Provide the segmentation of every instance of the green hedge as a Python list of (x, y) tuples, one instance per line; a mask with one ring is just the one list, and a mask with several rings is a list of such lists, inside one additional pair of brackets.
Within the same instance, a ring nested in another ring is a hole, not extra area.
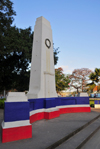
[(0, 100), (0, 109), (4, 109), (4, 102), (6, 99), (7, 98), (3, 98), (1, 99)]
[(90, 100), (89, 99), (90, 107), (94, 107), (94, 100)]

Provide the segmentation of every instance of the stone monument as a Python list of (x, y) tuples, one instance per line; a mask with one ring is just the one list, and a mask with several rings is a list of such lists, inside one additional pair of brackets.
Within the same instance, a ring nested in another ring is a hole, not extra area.
[(28, 95), (28, 99), (41, 98), (57, 97), (57, 95), (55, 85), (55, 77), (54, 62), (53, 47), (52, 32), (50, 22), (43, 17), (39, 17), (38, 19), (37, 17), (36, 23), (34, 29), (34, 37), (33, 41), (32, 54), (31, 69), (30, 78), (29, 91), (27, 95)]
[[(32, 125), (29, 123), (32, 123), (38, 120), (45, 119), (51, 119), (60, 116), (60, 114), (80, 112), (89, 112), (91, 111), (89, 103), (89, 97), (87, 97), (86, 93), (81, 93), (80, 96), (82, 97), (74, 97), (54, 98), (51, 97), (57, 97), (57, 95), (55, 87), (55, 79), (54, 60), (53, 49), (52, 32), (50, 24), (45, 18), (41, 17), (40, 17), (38, 18), (37, 18), (35, 27), (34, 32), (33, 48), (32, 53), (31, 73), (30, 78), (30, 83), (29, 88), (28, 99), (24, 92), (11, 92), (8, 94), (6, 102), (4, 104), (4, 120), (2, 123), (2, 143), (14, 141), (29, 138), (33, 137), (32, 136)], [(40, 98), (38, 99), (36, 101), (36, 98)]]

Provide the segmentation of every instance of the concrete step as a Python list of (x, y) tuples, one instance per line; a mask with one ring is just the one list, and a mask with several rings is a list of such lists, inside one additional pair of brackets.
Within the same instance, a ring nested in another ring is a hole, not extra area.
[(94, 134), (93, 137), (92, 137), (85, 143), (83, 147), (80, 148), (83, 149), (100, 149), (100, 128), (97, 132), (97, 133)]
[(100, 129), (100, 115), (96, 117), (89, 122), (83, 126), (79, 128), (67, 136), (56, 142), (47, 148), (45, 149), (55, 149), (53, 148), (58, 149), (80, 149), (93, 135), (95, 133)]
[(61, 146), (56, 147), (56, 149), (80, 149), (93, 135), (94, 134), (100, 129), (100, 118), (99, 118), (93, 122), (86, 127), (82, 130), (80, 131), (72, 137), (60, 145)]

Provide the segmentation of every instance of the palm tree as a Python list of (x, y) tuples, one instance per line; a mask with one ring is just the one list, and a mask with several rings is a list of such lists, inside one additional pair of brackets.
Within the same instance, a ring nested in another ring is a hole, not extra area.
[(91, 73), (89, 77), (91, 81), (92, 82), (87, 84), (88, 88), (88, 92), (89, 91), (93, 92), (94, 87), (99, 83), (100, 79), (100, 69), (96, 68), (95, 67), (95, 71)]

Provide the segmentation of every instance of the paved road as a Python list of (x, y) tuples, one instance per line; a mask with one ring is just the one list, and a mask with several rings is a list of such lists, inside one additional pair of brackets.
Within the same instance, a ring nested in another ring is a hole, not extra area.
[[(62, 138), (66, 136), (70, 133), (82, 126), (94, 118), (98, 115), (100, 114), (98, 111), (93, 111), (89, 113), (73, 113), (60, 115), (60, 117), (54, 119), (48, 120), (41, 120), (33, 123), (32, 126), (32, 138), (30, 139), (21, 140), (13, 142), (5, 143), (1, 143), (1, 140), (0, 143), (0, 149), (6, 149), (4, 148), (11, 149), (44, 149), (51, 145)], [(2, 122), (3, 118), (3, 110), (0, 110), (0, 123)], [(0, 131), (0, 140), (1, 138), (1, 129)]]
[(91, 108), (92, 111), (100, 113), (100, 109), (99, 108), (95, 109), (96, 108)]

